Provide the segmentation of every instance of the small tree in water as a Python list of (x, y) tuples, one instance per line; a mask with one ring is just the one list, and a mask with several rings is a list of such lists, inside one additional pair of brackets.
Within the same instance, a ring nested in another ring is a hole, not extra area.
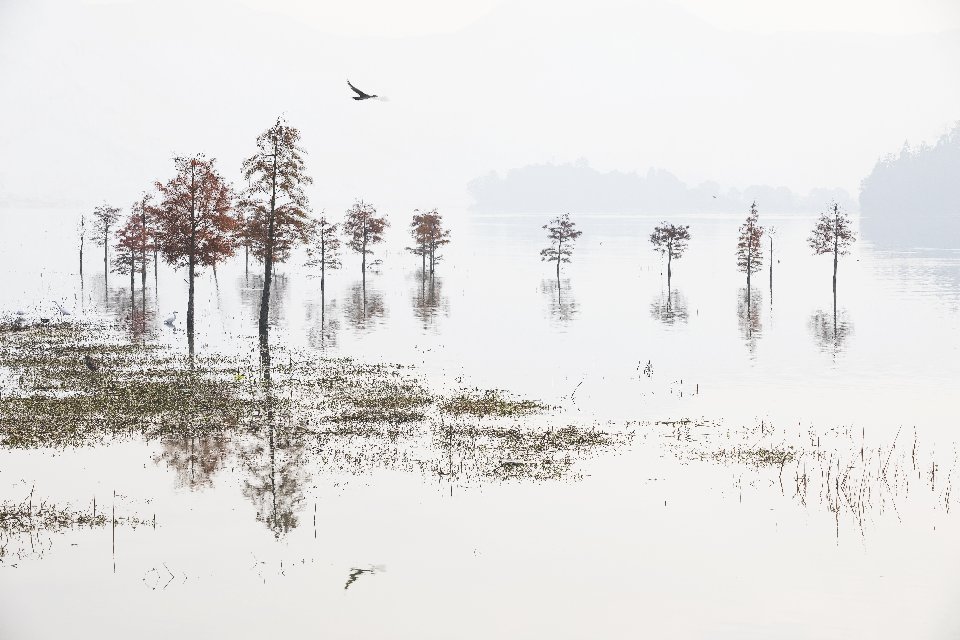
[(826, 212), (821, 213), (809, 238), (808, 242), (815, 255), (833, 253), (833, 292), (835, 297), (837, 288), (837, 272), (839, 256), (848, 254), (851, 246), (856, 240), (856, 235), (852, 228), (852, 223), (848, 215), (840, 211), (837, 203), (832, 203)]
[(440, 261), (440, 257), (437, 253), (438, 249), (450, 242), (450, 231), (443, 228), (442, 215), (434, 209), (425, 213), (416, 210), (411, 223), (411, 234), (416, 246), (406, 248), (411, 252), (422, 257), (422, 273), (426, 275), (426, 268), (428, 258), (430, 267), (429, 272), (431, 276), (434, 274), (436, 262)]
[(156, 183), (160, 198), (159, 205), (148, 207), (156, 226), (156, 242), (166, 262), (176, 268), (185, 266), (188, 270), (187, 334), (191, 352), (193, 347), (194, 321), (195, 277), (197, 270), (202, 267), (215, 265), (233, 254), (236, 219), (232, 216), (233, 192), (214, 167), (215, 161), (199, 155), (190, 158), (180, 157), (174, 159), (177, 174), (166, 183)]
[(251, 250), (264, 263), (264, 280), (259, 317), (259, 331), (262, 338), (267, 335), (271, 287), (274, 263), (286, 260), (295, 244), (306, 244), (309, 240), (310, 221), (307, 215), (308, 202), (302, 186), (312, 184), (312, 179), (306, 175), (302, 149), (298, 145), (300, 134), (298, 129), (289, 126), (279, 117), (275, 124), (256, 138), (257, 152), (243, 163), (243, 173), (250, 186), (245, 201), (249, 204), (247, 224), (251, 240)]
[(568, 214), (564, 214), (552, 220), (541, 228), (548, 231), (548, 235), (551, 245), (540, 252), (542, 261), (556, 262), (556, 274), (559, 283), (561, 261), (567, 263), (571, 262), (574, 241), (583, 233), (575, 229), (575, 223), (571, 221)]
[(104, 256), (103, 260), (104, 268), (104, 276), (105, 284), (107, 283), (109, 264), (108, 254), (110, 239), (110, 231), (117, 223), (120, 217), (121, 209), (104, 204), (97, 207), (93, 210), (94, 232), (93, 239), (96, 244), (104, 248)]
[(131, 310), (132, 314), (135, 307), (135, 274), (138, 272), (145, 273), (145, 254), (147, 242), (147, 237), (140, 213), (135, 209), (116, 233), (116, 238), (114, 262), (114, 272), (130, 276)]
[(737, 262), (739, 270), (747, 274), (747, 305), (750, 306), (751, 290), (751, 275), (762, 268), (763, 254), (761, 243), (764, 230), (758, 223), (758, 213), (756, 202), (752, 202), (750, 212), (746, 220), (740, 228), (737, 251)]
[(321, 276), (321, 294), (323, 298), (325, 290), (325, 273), (327, 269), (338, 269), (341, 265), (339, 254), (341, 242), (337, 235), (337, 225), (329, 223), (324, 216), (314, 223), (313, 236), (313, 241), (308, 251), (311, 256), (307, 263), (307, 267), (320, 268)]
[(687, 244), (690, 239), (689, 225), (676, 225), (663, 221), (654, 230), (650, 237), (650, 241), (653, 245), (654, 249), (667, 256), (668, 261), (667, 270), (669, 292), (672, 273), (672, 259), (680, 259), (687, 248)]
[(367, 255), (374, 253), (370, 247), (383, 241), (383, 233), (389, 224), (384, 216), (377, 216), (376, 208), (359, 200), (346, 213), (346, 217), (343, 226), (343, 230), (348, 239), (348, 246), (356, 252), (361, 254), (362, 260), (362, 282), (365, 291), (366, 259)]

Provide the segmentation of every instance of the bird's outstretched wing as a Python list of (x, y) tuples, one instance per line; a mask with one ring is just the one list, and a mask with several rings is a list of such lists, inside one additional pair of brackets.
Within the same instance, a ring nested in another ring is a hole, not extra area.
[(369, 98), (370, 96), (357, 88), (353, 85), (352, 84), (348, 78), (347, 82), (348, 86), (356, 93), (357, 93), (359, 97), (364, 98)]

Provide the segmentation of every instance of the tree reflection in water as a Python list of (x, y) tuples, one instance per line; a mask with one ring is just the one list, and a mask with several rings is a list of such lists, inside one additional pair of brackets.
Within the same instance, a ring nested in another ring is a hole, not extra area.
[(661, 294), (653, 299), (650, 305), (650, 313), (653, 318), (667, 325), (671, 325), (688, 322), (689, 316), (687, 300), (677, 289), (665, 293), (661, 292)]
[(835, 358), (845, 350), (845, 343), (853, 332), (853, 324), (849, 321), (845, 309), (838, 312), (835, 306), (832, 311), (818, 310), (810, 318), (809, 325), (819, 348), (822, 352), (829, 353)]
[(752, 357), (755, 353), (759, 339), (762, 335), (762, 326), (760, 314), (760, 309), (762, 305), (762, 292), (756, 288), (752, 288), (749, 295), (746, 288), (741, 288), (738, 293), (738, 303), (737, 310), (739, 331)]
[(541, 290), (549, 302), (549, 310), (551, 318), (564, 324), (572, 321), (579, 311), (579, 307), (572, 293), (572, 289), (569, 278), (557, 279), (542, 279)]
[(425, 274), (418, 269), (417, 276), (418, 284), (412, 296), (412, 304), (415, 317), (421, 322), (424, 330), (434, 329), (436, 319), (441, 312), (446, 316), (449, 311), (447, 302), (442, 293), (442, 278)]
[(356, 329), (361, 331), (374, 327), (385, 315), (384, 297), (382, 293), (376, 290), (364, 287), (362, 283), (358, 282), (351, 289), (351, 294), (345, 309), (345, 316), (350, 325)]
[(161, 442), (162, 450), (156, 460), (164, 463), (176, 472), (176, 486), (194, 490), (213, 487), (213, 476), (222, 468), (232, 452), (232, 443), (226, 436), (216, 435), (206, 435), (197, 437), (183, 436), (166, 438)]

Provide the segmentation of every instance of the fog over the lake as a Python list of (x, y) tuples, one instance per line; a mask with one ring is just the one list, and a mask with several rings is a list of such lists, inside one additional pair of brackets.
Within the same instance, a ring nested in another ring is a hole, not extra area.
[[(458, 7), (422, 0), (407, 11), (372, 1), (342, 8), (301, 2), (71, 2), (55, 0), (1, 0), (0, 5), (0, 68), (4, 98), (0, 103), (0, 203), (78, 208), (106, 201), (123, 206), (171, 172), (171, 156), (202, 152), (217, 158), (226, 177), (239, 181), (239, 168), (255, 137), (281, 114), (301, 130), (314, 183), (309, 192), (314, 210), (341, 211), (359, 196), (385, 207), (470, 206), (467, 184), (481, 176), (532, 165), (573, 163), (582, 158), (599, 172), (666, 170), (692, 188), (709, 181), (723, 190), (765, 185), (805, 196), (813, 189), (844, 189), (855, 202), (860, 183), (882, 155), (899, 150), (905, 141), (933, 143), (955, 123), (960, 96), (960, 12), (952, 2), (810, 3), (803, 9), (774, 9), (755, 2), (724, 3), (726, 12), (700, 1), (484, 1)], [(389, 102), (351, 100), (346, 78), (367, 92), (388, 96)]]

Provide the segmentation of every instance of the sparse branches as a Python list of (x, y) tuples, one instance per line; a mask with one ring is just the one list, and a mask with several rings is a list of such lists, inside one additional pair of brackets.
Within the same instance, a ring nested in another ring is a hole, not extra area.
[(758, 224), (758, 210), (755, 202), (753, 202), (747, 218), (740, 228), (737, 250), (737, 261), (738, 269), (747, 274), (747, 295), (748, 307), (750, 303), (751, 275), (762, 268), (763, 254), (761, 243), (764, 231), (763, 227)]
[(119, 219), (121, 209), (104, 204), (95, 208), (93, 212), (93, 239), (96, 244), (104, 248), (104, 278), (106, 283), (109, 266), (109, 261), (108, 254), (110, 239), (110, 231), (117, 223)]
[(686, 250), (690, 239), (689, 225), (676, 225), (663, 221), (653, 231), (650, 236), (650, 241), (653, 245), (655, 250), (667, 256), (668, 263), (667, 267), (668, 287), (672, 274), (672, 259), (679, 259)]
[(384, 216), (378, 216), (375, 207), (362, 201), (357, 201), (346, 213), (346, 217), (343, 224), (343, 231), (348, 239), (348, 246), (354, 251), (361, 254), (362, 262), (362, 272), (363, 284), (365, 289), (366, 259), (367, 255), (374, 253), (370, 247), (383, 241), (383, 234), (389, 223)]
[(321, 274), (321, 293), (325, 292), (325, 272), (329, 269), (333, 270), (339, 269), (341, 265), (339, 253), (341, 242), (337, 235), (338, 225), (331, 223), (322, 215), (313, 225), (312, 233), (313, 239), (308, 251), (310, 258), (306, 263), (308, 267), (314, 268), (319, 267)]
[(551, 244), (540, 252), (542, 261), (556, 262), (556, 273), (559, 281), (561, 262), (566, 263), (571, 262), (574, 241), (583, 233), (577, 230), (574, 222), (570, 220), (569, 214), (564, 214), (552, 220), (541, 228), (548, 231), (548, 238)]
[(839, 256), (848, 254), (851, 247), (856, 240), (856, 235), (852, 227), (852, 221), (846, 213), (840, 210), (838, 204), (832, 202), (825, 212), (821, 213), (811, 234), (807, 240), (815, 255), (833, 253), (833, 290), (836, 295), (837, 269)]

